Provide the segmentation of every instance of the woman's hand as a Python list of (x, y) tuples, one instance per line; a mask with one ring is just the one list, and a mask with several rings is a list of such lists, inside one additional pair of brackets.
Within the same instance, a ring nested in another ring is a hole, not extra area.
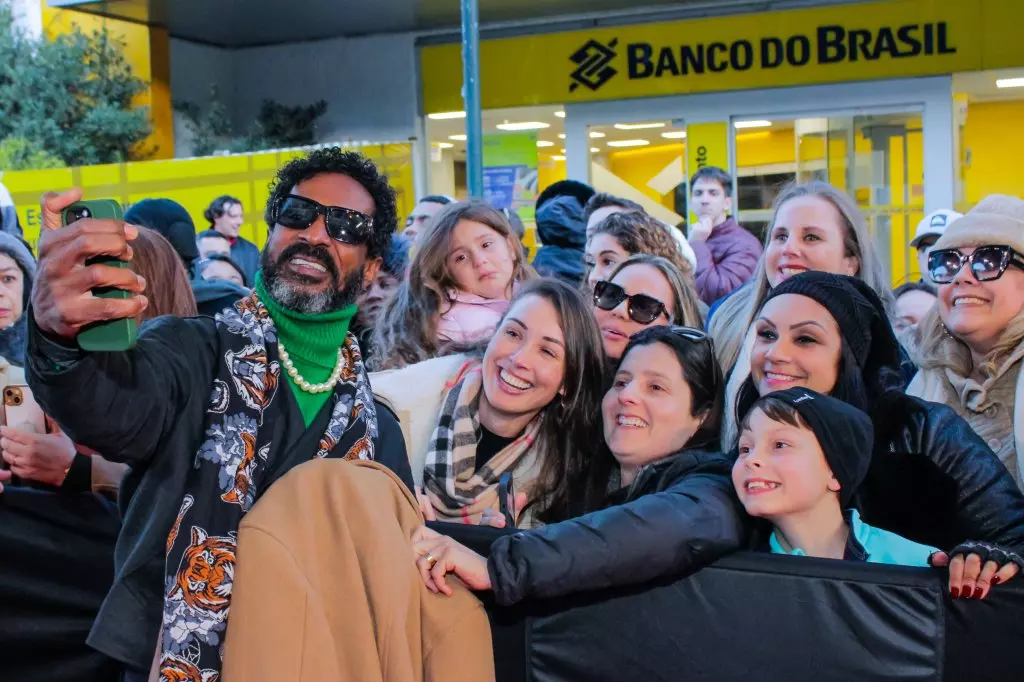
[(445, 578), (448, 573), (453, 573), (471, 589), (478, 590), (492, 589), (485, 558), (450, 538), (423, 527), (415, 532), (412, 537), (412, 544), (417, 567), (426, 586), (434, 593), (442, 593), (449, 597), (453, 593)]
[[(489, 507), (483, 511), (480, 520), (480, 524), (497, 528), (506, 528), (506, 517), (497, 509)], [(512, 514), (517, 524), (522, 510), (526, 506), (527, 498), (526, 493), (520, 492), (515, 495), (513, 506)]]
[(1021, 559), (1018, 555), (986, 543), (974, 542), (964, 542), (948, 552), (936, 552), (929, 557), (929, 563), (934, 567), (949, 567), (949, 590), (952, 598), (973, 599), (985, 599), (993, 586), (1009, 581), (1020, 572)]
[(64, 481), (74, 459), (76, 451), (73, 442), (62, 432), (57, 424), (47, 417), (47, 423), (51, 433), (39, 434), (7, 426), (0, 427), (0, 447), (4, 461), (8, 464), (11, 473), (24, 479), (36, 481), (59, 487)]

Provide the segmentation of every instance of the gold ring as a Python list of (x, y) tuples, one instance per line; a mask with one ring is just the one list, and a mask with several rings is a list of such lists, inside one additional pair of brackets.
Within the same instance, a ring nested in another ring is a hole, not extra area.
[(427, 561), (427, 567), (430, 571), (436, 564), (438, 560), (430, 554), (428, 553), (425, 557)]

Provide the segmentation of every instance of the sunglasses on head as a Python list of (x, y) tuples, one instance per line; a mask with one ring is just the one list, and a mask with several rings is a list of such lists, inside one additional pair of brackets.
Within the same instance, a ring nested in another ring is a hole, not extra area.
[(660, 301), (645, 294), (628, 295), (621, 286), (607, 281), (600, 281), (595, 285), (594, 294), (594, 306), (607, 311), (613, 310), (624, 301), (628, 301), (627, 312), (630, 319), (639, 324), (649, 325), (662, 314), (668, 315), (665, 305)]
[(278, 203), (274, 222), (290, 229), (302, 230), (307, 229), (314, 223), (320, 214), (324, 217), (327, 233), (333, 240), (352, 245), (363, 245), (372, 237), (373, 218), (368, 215), (348, 208), (333, 206), (326, 206), (308, 198), (289, 194)]
[(930, 251), (928, 258), (928, 269), (930, 278), (937, 284), (946, 284), (952, 282), (965, 264), (969, 264), (971, 274), (978, 282), (998, 280), (1010, 265), (1024, 269), (1024, 257), (1007, 245), (978, 246), (970, 255), (965, 255), (955, 248)]
[(694, 342), (702, 342), (706, 341), (713, 346), (713, 341), (709, 335), (700, 329), (684, 326), (672, 325), (668, 327), (673, 334)]

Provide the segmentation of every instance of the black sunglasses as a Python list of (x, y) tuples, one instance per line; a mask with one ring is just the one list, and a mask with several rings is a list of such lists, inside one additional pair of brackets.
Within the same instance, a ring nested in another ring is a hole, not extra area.
[(624, 301), (628, 301), (627, 312), (630, 319), (639, 324), (649, 325), (662, 314), (669, 315), (663, 302), (645, 294), (628, 295), (621, 286), (607, 281), (600, 281), (595, 284), (594, 295), (594, 306), (604, 310), (613, 310)]
[(368, 215), (348, 208), (333, 206), (325, 206), (311, 199), (289, 194), (279, 201), (274, 222), (290, 229), (302, 230), (307, 229), (315, 222), (318, 215), (324, 216), (327, 233), (333, 240), (352, 245), (363, 245), (372, 237), (373, 218)]
[(701, 329), (683, 326), (671, 325), (668, 329), (674, 334), (694, 342), (700, 342), (707, 341), (713, 343), (711, 337)]
[(937, 284), (946, 284), (952, 282), (965, 264), (969, 264), (971, 274), (978, 282), (998, 280), (1010, 265), (1024, 269), (1024, 257), (1007, 245), (978, 246), (970, 255), (964, 255), (956, 248), (931, 251), (928, 256), (928, 269), (930, 278)]

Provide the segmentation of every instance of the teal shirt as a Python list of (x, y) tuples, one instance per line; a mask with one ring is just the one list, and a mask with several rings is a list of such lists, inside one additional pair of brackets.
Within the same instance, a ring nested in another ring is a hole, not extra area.
[[(848, 518), (851, 533), (848, 547), (853, 540), (862, 547), (866, 555), (866, 562), (894, 565), (928, 567), (928, 557), (938, 549), (917, 543), (891, 532), (871, 526), (861, 520), (856, 510), (850, 510)], [(796, 548), (791, 552), (787, 552), (781, 545), (773, 531), (769, 541), (771, 552), (778, 554), (789, 554), (795, 556), (807, 556), (803, 550)]]

